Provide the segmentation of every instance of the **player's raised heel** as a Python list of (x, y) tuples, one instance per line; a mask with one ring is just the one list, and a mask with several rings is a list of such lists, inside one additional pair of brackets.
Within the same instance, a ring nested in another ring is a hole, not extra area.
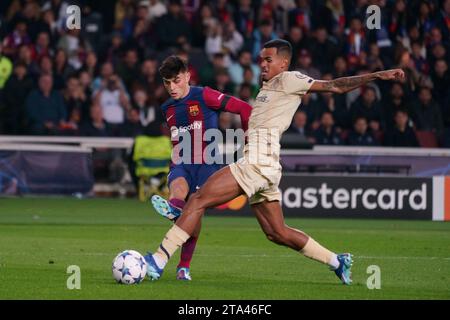
[(178, 280), (191, 281), (192, 279), (190, 275), (190, 269), (188, 268), (177, 268), (177, 272), (176, 279)]
[(172, 221), (174, 221), (180, 216), (180, 212), (177, 211), (179, 210), (174, 210), (170, 205), (167, 200), (158, 195), (154, 195), (151, 197), (151, 201), (152, 205), (156, 211), (157, 212), (162, 216)]
[(353, 262), (353, 256), (349, 253), (342, 253), (344, 254), (339, 254), (338, 253), (337, 258), (340, 263), (339, 267), (335, 270), (334, 271), (337, 276), (342, 282), (342, 283), (346, 285), (350, 285), (352, 282), (352, 277), (351, 279), (352, 274), (351, 269)]
[(147, 263), (147, 275), (151, 281), (157, 280), (161, 277), (163, 273), (163, 269), (159, 268), (156, 263), (152, 255), (152, 253), (148, 252), (148, 254), (144, 256), (145, 259)]

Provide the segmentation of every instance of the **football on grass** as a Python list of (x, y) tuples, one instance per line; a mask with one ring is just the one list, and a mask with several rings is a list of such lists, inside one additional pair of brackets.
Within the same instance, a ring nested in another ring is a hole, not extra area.
[(147, 265), (145, 260), (143, 256), (138, 252), (134, 250), (125, 250), (117, 255), (113, 260), (112, 269), (113, 276), (115, 280), (119, 283), (124, 284), (138, 284), (144, 280), (147, 270)]

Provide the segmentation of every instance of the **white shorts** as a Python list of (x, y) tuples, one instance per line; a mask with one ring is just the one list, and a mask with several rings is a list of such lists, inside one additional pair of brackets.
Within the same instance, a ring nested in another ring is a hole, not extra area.
[(278, 188), (281, 178), (282, 173), (280, 163), (274, 161), (267, 165), (261, 165), (249, 163), (245, 157), (240, 159), (235, 163), (229, 165), (231, 172), (241, 188), (242, 188), (248, 197), (250, 205), (266, 201), (281, 201), (281, 194)]

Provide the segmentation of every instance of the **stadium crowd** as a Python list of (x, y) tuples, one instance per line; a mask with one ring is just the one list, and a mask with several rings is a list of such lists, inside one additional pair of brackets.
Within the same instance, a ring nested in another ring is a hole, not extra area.
[[(289, 130), (316, 144), (332, 145), (403, 146), (437, 145), (450, 148), (450, 0), (237, 0), (233, 1), (171, 0), (112, 0), (108, 1), (56, 0), (1, 0), (0, 8), (0, 134), (12, 134), (133, 137), (139, 134), (167, 134), (159, 105), (168, 98), (158, 72), (158, 67), (163, 58), (170, 54), (177, 54), (189, 61), (192, 85), (208, 86), (250, 102), (256, 97), (259, 84), (258, 54), (264, 42), (279, 37), (290, 41), (294, 49), (291, 69), (299, 71), (317, 79), (325, 79), (362, 74), (390, 68), (402, 68), (407, 74), (406, 81), (386, 83), (375, 82), (345, 95), (313, 94), (305, 96)], [(366, 26), (366, 7), (372, 3), (381, 7), (381, 29), (369, 30)], [(66, 28), (67, 6), (75, 3), (81, 7), (81, 30)], [(219, 121), (222, 129), (240, 126), (232, 115), (224, 113)]]

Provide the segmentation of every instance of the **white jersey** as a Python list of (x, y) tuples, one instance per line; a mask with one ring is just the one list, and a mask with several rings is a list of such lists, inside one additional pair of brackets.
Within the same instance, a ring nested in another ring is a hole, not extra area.
[(280, 153), (280, 140), (282, 133), (288, 129), (291, 123), (293, 117), (301, 102), (301, 97), (306, 94), (312, 85), (314, 80), (308, 76), (296, 71), (287, 71), (281, 73), (270, 80), (264, 83), (255, 100), (249, 121), (248, 142), (244, 150), (245, 155), (252, 157), (257, 156), (259, 164), (262, 157), (269, 156), (272, 163), (274, 160), (278, 162)]

